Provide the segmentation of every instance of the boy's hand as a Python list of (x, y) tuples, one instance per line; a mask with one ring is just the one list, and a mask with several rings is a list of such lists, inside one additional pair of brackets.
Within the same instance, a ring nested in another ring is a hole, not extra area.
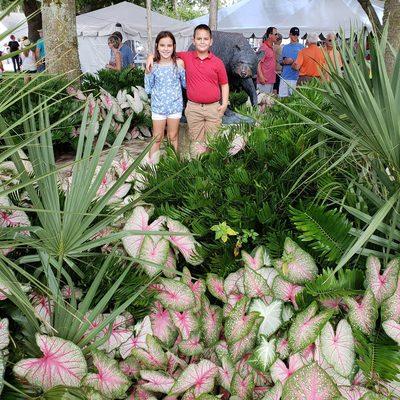
[(222, 104), (223, 105), (219, 105), (218, 108), (218, 113), (221, 118), (222, 118), (227, 108), (227, 103), (226, 105)]
[(147, 57), (146, 62), (146, 66), (145, 71), (146, 73), (150, 73), (154, 62), (154, 56), (153, 54), (149, 54)]

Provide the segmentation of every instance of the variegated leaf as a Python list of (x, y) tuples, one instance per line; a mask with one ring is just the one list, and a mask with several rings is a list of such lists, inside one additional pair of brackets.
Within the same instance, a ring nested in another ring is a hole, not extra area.
[(263, 398), (263, 400), (280, 400), (281, 398), (283, 388), (281, 383), (279, 382), (277, 382), (273, 388), (269, 390), (268, 391)]
[(368, 389), (365, 388), (361, 386), (339, 386), (338, 388), (342, 396), (347, 400), (360, 400), (364, 394), (368, 392)]
[(271, 377), (275, 384), (280, 383), (284, 384), (288, 378), (294, 374), (294, 372), (301, 368), (304, 364), (300, 355), (295, 353), (294, 355), (290, 356), (288, 362), (288, 366), (281, 360), (277, 359), (270, 369)]
[(9, 332), (8, 325), (9, 327), (9, 322), (7, 318), (3, 318), (5, 319), (0, 320), (0, 352), (6, 348), (8, 347), (10, 340), (9, 336)]
[(244, 400), (248, 400), (252, 399), (252, 396), (255, 384), (254, 383), (254, 375), (252, 374), (247, 375), (245, 378), (242, 378), (239, 373), (236, 372), (232, 379), (231, 388), (230, 392), (235, 395), (240, 399)]
[(389, 320), (382, 323), (382, 326), (388, 336), (394, 340), (400, 347), (400, 324), (393, 320)]
[(204, 350), (204, 348), (200, 340), (200, 334), (195, 332), (191, 332), (189, 339), (183, 340), (178, 344), (178, 348), (181, 353), (186, 356), (196, 356), (202, 354)]
[(170, 314), (173, 322), (181, 334), (181, 335), (184, 340), (189, 338), (191, 333), (199, 329), (199, 320), (193, 312), (189, 310), (190, 311), (177, 312), (179, 311), (171, 311)]
[(260, 344), (256, 348), (248, 361), (248, 363), (257, 369), (263, 372), (267, 372), (271, 366), (277, 359), (276, 344), (276, 339), (271, 339), (269, 342), (266, 336), (261, 335), (261, 340)]
[(251, 268), (245, 268), (243, 277), (244, 283), (244, 289), (245, 295), (251, 298), (261, 298), (265, 296), (271, 295), (270, 290), (266, 281), (263, 277)]
[(233, 376), (235, 370), (233, 362), (230, 359), (228, 355), (225, 355), (220, 358), (222, 366), (218, 368), (218, 381), (224, 389), (229, 391), (230, 389), (231, 383)]
[(206, 346), (210, 347), (214, 345), (218, 342), (222, 328), (223, 313), (221, 308), (214, 305), (210, 306), (207, 301), (203, 306), (203, 311), (201, 315), (201, 321), (200, 323), (202, 338)]
[(136, 348), (132, 349), (131, 353), (133, 358), (138, 361), (147, 369), (157, 370), (160, 369), (165, 369), (167, 365), (167, 357), (157, 339), (150, 335), (147, 335), (146, 339), (147, 351), (140, 348)]
[(300, 293), (303, 289), (303, 287), (292, 283), (286, 280), (279, 276), (274, 279), (272, 286), (272, 290), (274, 297), (281, 300), (285, 302), (291, 302), (296, 310), (298, 307), (296, 301), (296, 297), (298, 293)]
[(383, 302), (381, 310), (382, 318), (382, 320), (393, 320), (397, 322), (398, 323), (400, 323), (400, 276), (397, 282), (397, 284), (396, 289), (393, 295)]
[(141, 385), (145, 390), (158, 393), (163, 393), (168, 394), (175, 382), (175, 380), (167, 374), (162, 372), (146, 370), (140, 371), (140, 375), (146, 382)]
[(183, 283), (175, 280), (164, 278), (160, 278), (160, 285), (157, 289), (158, 293), (158, 298), (164, 307), (176, 311), (185, 311), (190, 309), (196, 306), (195, 297), (189, 287)]
[(210, 293), (215, 297), (225, 303), (227, 302), (227, 296), (224, 290), (224, 280), (216, 274), (208, 273), (207, 276), (206, 281), (207, 287)]
[(259, 333), (268, 337), (274, 333), (278, 330), (282, 323), (282, 317), (281, 319), (282, 312), (283, 302), (279, 300), (276, 300), (267, 305), (262, 299), (256, 299), (251, 302), (249, 312), (258, 312), (261, 317), (263, 317), (263, 321), (259, 329)]
[(315, 341), (321, 330), (332, 315), (332, 311), (323, 311), (317, 315), (318, 307), (316, 302), (313, 302), (307, 309), (297, 315), (289, 330), (289, 334), (288, 339), (290, 348), (295, 352), (299, 352)]
[(119, 350), (122, 358), (124, 359), (130, 356), (132, 349), (137, 348), (147, 349), (146, 339), (147, 335), (153, 335), (150, 319), (147, 315), (142, 321), (135, 325), (134, 334), (129, 337), (128, 340), (121, 344), (121, 346)]
[(282, 396), (282, 400), (331, 400), (340, 395), (340, 393), (332, 380), (326, 372), (317, 364), (313, 362), (313, 364), (302, 367), (290, 377), (289, 377), (284, 386)]
[(139, 362), (132, 357), (129, 357), (124, 360), (119, 362), (119, 367), (122, 372), (128, 377), (134, 377), (138, 378), (140, 370), (140, 366)]
[(260, 246), (256, 248), (254, 252), (254, 256), (252, 256), (246, 252), (247, 251), (242, 250), (241, 255), (245, 266), (253, 270), (258, 270), (264, 266), (265, 264), (266, 251), (264, 247)]
[(167, 346), (172, 346), (176, 339), (178, 335), (178, 331), (173, 322), (168, 311), (162, 307), (161, 303), (156, 302), (150, 314), (151, 326), (154, 336), (158, 338), (161, 342)]
[[(143, 241), (139, 254), (138, 258), (142, 260), (140, 264), (147, 274), (151, 277), (162, 271), (166, 264), (169, 252), (169, 244), (168, 240), (164, 239), (160, 239), (154, 240), (154, 238), (150, 236), (146, 236)], [(145, 261), (149, 261), (151, 263), (146, 263)]]
[(118, 316), (110, 328), (105, 328), (99, 335), (99, 339), (105, 336), (109, 336), (108, 337), (107, 341), (98, 347), (99, 350), (104, 350), (107, 354), (119, 348), (124, 343), (128, 341), (128, 340), (133, 334), (131, 330), (125, 327), (125, 318), (122, 316)]

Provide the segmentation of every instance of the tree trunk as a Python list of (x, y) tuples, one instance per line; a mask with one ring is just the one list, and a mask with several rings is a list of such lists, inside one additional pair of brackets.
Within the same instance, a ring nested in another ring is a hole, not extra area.
[(151, 11), (151, 7), (152, 3), (151, 0), (146, 0), (146, 10), (147, 30), (147, 43), (148, 53), (152, 52), (152, 46), (153, 48), (152, 39), (152, 30)]
[(50, 73), (58, 74), (59, 73), (67, 73), (68, 78), (73, 79), (80, 75), (80, 64), (79, 60), (76, 21), (76, 17), (75, 0), (42, 0), (42, 7), (43, 34), (45, 43), (46, 55), (46, 70)]
[(172, 0), (172, 7), (174, 14), (175, 18), (176, 17), (177, 11), (177, 2), (179, 1), (175, 0)]
[(209, 25), (211, 30), (217, 30), (217, 26), (218, 6), (218, 0), (210, 0), (209, 13)]
[(374, 29), (378, 34), (382, 30), (382, 25), (376, 12), (376, 11), (371, 2), (371, 0), (358, 0), (359, 3), (369, 18)]
[[(383, 21), (384, 25), (387, 23), (389, 24), (388, 29), (388, 41), (394, 49), (397, 54), (400, 50), (400, 0), (385, 0)], [(395, 59), (389, 47), (388, 46), (386, 50), (385, 57), (386, 67), (390, 75), (392, 74), (394, 69)]]
[(40, 9), (37, 0), (24, 0), (22, 5), (24, 14), (28, 20), (27, 22), (28, 26), (28, 37), (31, 42), (35, 42), (39, 39), (39, 35), (38, 30), (42, 28), (42, 18), (40, 12), (31, 18), (28, 18), (30, 15), (36, 12)]

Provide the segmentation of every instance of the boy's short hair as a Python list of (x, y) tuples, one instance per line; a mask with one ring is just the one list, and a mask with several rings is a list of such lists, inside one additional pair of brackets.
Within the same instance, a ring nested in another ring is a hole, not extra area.
[(196, 26), (194, 30), (193, 37), (195, 37), (197, 31), (200, 30), (204, 30), (208, 32), (210, 36), (211, 39), (212, 37), (212, 32), (209, 26), (205, 24), (200, 24)]
[(122, 43), (123, 37), (123, 36), (121, 32), (117, 31), (114, 32), (110, 35), (117, 36), (119, 38)]

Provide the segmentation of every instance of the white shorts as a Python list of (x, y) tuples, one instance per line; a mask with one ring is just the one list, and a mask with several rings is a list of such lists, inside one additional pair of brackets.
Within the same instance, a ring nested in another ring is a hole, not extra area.
[(259, 90), (259, 91), (264, 93), (271, 94), (273, 92), (273, 88), (274, 84), (262, 84), (258, 83), (257, 86), (257, 87)]
[(279, 97), (281, 98), (290, 96), (293, 92), (296, 87), (297, 81), (298, 80), (286, 80), (286, 81), (281, 78), (280, 82), (279, 91)]
[(178, 113), (177, 113), (166, 115), (159, 114), (153, 113), (152, 114), (152, 120), (163, 121), (161, 120), (172, 119), (180, 119), (182, 116), (182, 112)]

